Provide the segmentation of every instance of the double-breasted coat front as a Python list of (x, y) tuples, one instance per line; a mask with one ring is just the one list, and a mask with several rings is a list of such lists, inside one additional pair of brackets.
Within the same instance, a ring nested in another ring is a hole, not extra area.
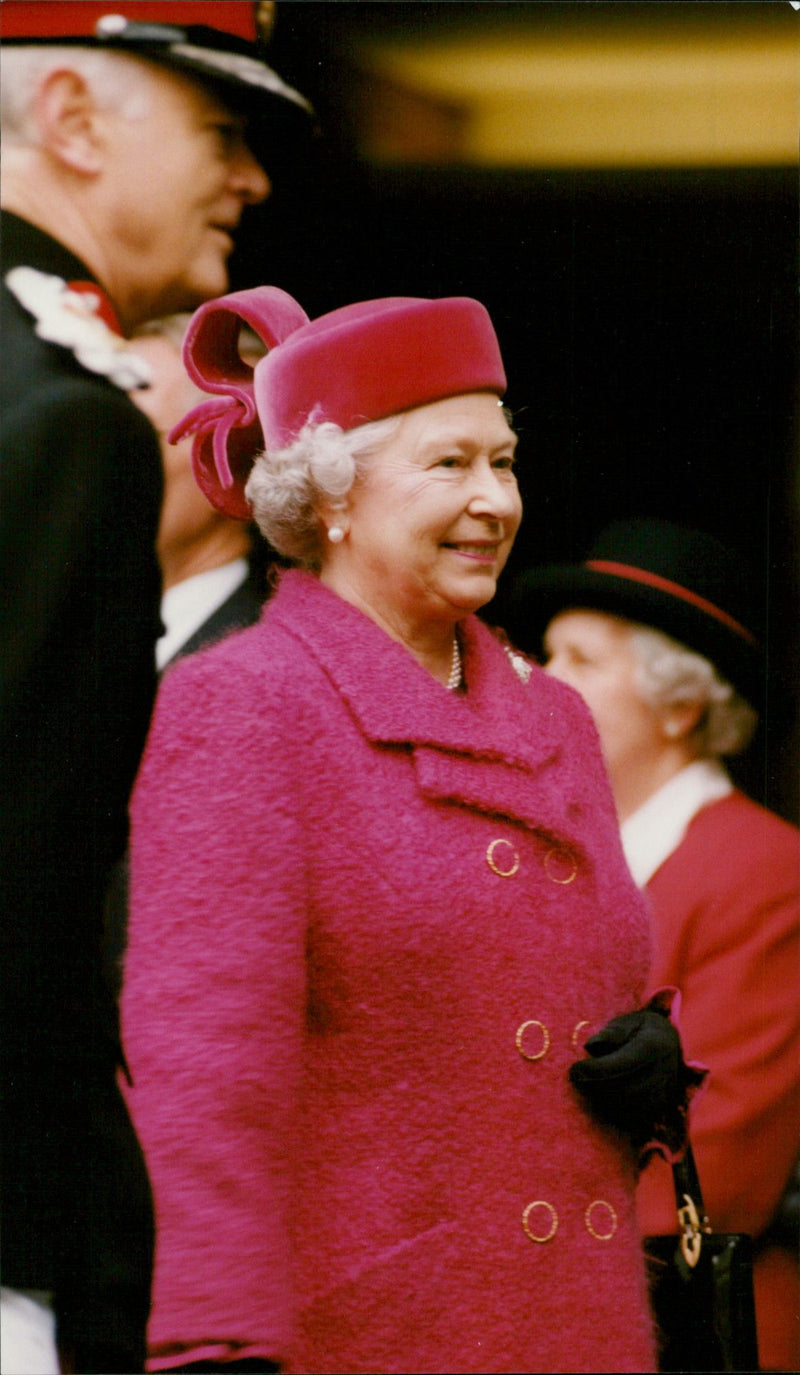
[(642, 1371), (653, 1367), (653, 1348), (634, 1205), (635, 1163), (623, 1139), (591, 1122), (566, 1075), (587, 1034), (640, 1000), (649, 954), (644, 908), (622, 858), (614, 809), (589, 716), (573, 692), (532, 668), (523, 682), (493, 634), (474, 617), (460, 625), (467, 692), (449, 693), (369, 619), (306, 573), (287, 572), (258, 625), (175, 667), (164, 679), (133, 805), (131, 926), (123, 1003), (125, 1042), (135, 1083), (130, 1102), (154, 1182), (158, 1235), (149, 1353), (152, 1369), (229, 1355), (270, 1357), (291, 1371)]

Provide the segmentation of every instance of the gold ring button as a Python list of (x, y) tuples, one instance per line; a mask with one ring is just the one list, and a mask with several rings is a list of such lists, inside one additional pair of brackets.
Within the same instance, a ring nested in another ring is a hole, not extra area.
[(579, 1043), (579, 1038), (584, 1028), (588, 1027), (591, 1024), (586, 1020), (580, 1020), (574, 1027), (571, 1038), (572, 1047), (576, 1054), (583, 1048)]
[[(549, 1048), (551, 1038), (547, 1028), (540, 1020), (532, 1019), (522, 1023), (517, 1030), (515, 1039), (517, 1048), (521, 1056), (527, 1060), (534, 1061), (543, 1057)], [(538, 1028), (541, 1036), (541, 1044), (539, 1049), (534, 1052), (524, 1049), (523, 1042), (527, 1029), (533, 1027)]]
[[(528, 1204), (523, 1213), (522, 1223), (526, 1234), (530, 1240), (538, 1244), (542, 1244), (551, 1240), (555, 1234), (558, 1226), (558, 1217), (555, 1209), (548, 1203), (542, 1200), (537, 1200)], [(549, 1230), (543, 1234), (539, 1234), (533, 1231), (530, 1220), (530, 1214), (535, 1209), (544, 1209), (550, 1220)]]
[[(513, 877), (520, 868), (520, 857), (514, 846), (507, 840), (500, 838), (491, 842), (487, 849), (486, 858), (489, 866), (496, 875), (503, 877)], [(504, 847), (502, 851), (502, 863), (496, 857), (496, 853), (500, 847)]]
[[(611, 1204), (603, 1200), (596, 1200), (590, 1204), (585, 1213), (585, 1221), (587, 1229), (593, 1237), (601, 1241), (609, 1241), (614, 1235), (618, 1226), (618, 1217), (616, 1211)], [(594, 1214), (597, 1209), (605, 1210), (607, 1216), (601, 1220)], [(604, 1230), (599, 1230), (600, 1226)]]
[(573, 882), (578, 872), (578, 862), (574, 854), (566, 848), (553, 847), (546, 852), (543, 862), (546, 874), (552, 882), (562, 885), (567, 885)]

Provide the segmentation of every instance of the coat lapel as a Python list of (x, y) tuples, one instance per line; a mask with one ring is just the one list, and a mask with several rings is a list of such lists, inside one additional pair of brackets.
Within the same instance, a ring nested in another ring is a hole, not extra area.
[(520, 680), (497, 637), (476, 617), (468, 617), (459, 628), (467, 693), (450, 693), (418, 664), (410, 653), (361, 612), (305, 573), (285, 573), (266, 615), (273, 624), (279, 619), (288, 633), (300, 639), (342, 696), (366, 737), (375, 743), (409, 746), (420, 790), (431, 799), (459, 802), (483, 813), (505, 816), (538, 831), (562, 835), (575, 829), (577, 798), (564, 797), (562, 770), (555, 788), (552, 766), (561, 756), (569, 740), (571, 711), (565, 710), (564, 689), (533, 665), (529, 682)]

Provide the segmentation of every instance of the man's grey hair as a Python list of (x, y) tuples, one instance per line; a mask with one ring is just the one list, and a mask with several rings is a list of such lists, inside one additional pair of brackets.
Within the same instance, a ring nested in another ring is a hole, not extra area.
[(692, 735), (700, 756), (715, 757), (739, 753), (749, 744), (759, 719), (752, 706), (719, 674), (711, 661), (659, 631), (648, 626), (632, 623), (631, 643), (637, 663), (637, 686), (644, 700), (656, 709), (681, 704), (698, 704), (704, 709)]
[(99, 106), (132, 119), (144, 117), (149, 108), (150, 64), (140, 59), (116, 52), (62, 45), (0, 45), (0, 123), (5, 148), (38, 146), (39, 138), (35, 109), (36, 96), (42, 79), (50, 72), (59, 68), (68, 68), (80, 73), (90, 87)]

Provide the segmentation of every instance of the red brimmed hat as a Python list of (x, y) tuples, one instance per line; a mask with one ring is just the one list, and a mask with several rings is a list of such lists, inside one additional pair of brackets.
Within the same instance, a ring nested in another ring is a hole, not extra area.
[[(197, 482), (213, 506), (226, 514), (247, 520), (252, 515), (243, 490), (259, 448), (280, 449), (294, 440), (307, 422), (332, 421), (346, 430), (452, 396), (481, 391), (503, 395), (507, 384), (498, 342), (488, 313), (478, 301), (462, 297), (432, 299), (392, 297), (349, 305), (310, 321), (298, 303), (278, 288), (260, 287), (227, 295), (198, 308), (187, 333), (183, 354), (187, 372), (201, 389), (220, 397), (196, 408), (171, 432), (171, 441), (196, 433), (193, 456)], [(256, 331), (270, 351), (251, 371), (238, 355), (237, 340), (243, 322)]]
[(710, 660), (753, 706), (760, 706), (764, 683), (764, 656), (756, 634), (747, 569), (743, 560), (710, 534), (678, 524), (649, 518), (614, 522), (602, 532), (583, 563), (532, 568), (517, 577), (510, 592), (505, 628), (520, 649), (538, 653), (547, 623), (560, 612), (570, 609), (594, 609), (641, 623), (661, 631)]
[(299, 113), (306, 122), (312, 110), (306, 98), (286, 84), (264, 59), (263, 45), (268, 35), (274, 5), (242, 0), (105, 0), (2, 0), (0, 7), (0, 34), (4, 45), (59, 44), (111, 49), (150, 60), (182, 72), (220, 84), (236, 102), (256, 98), (274, 107), (275, 112)]

